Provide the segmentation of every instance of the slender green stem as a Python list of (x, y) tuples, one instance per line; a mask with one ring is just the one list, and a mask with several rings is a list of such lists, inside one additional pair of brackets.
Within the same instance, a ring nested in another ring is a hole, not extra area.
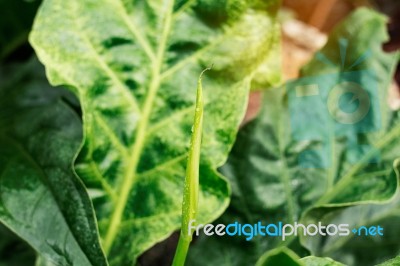
[(189, 249), (189, 246), (191, 242), (191, 237), (189, 238), (183, 237), (181, 233), (175, 255), (172, 266), (181, 266), (185, 264), (186, 257)]
[(182, 207), (182, 221), (181, 232), (173, 263), (173, 266), (183, 266), (186, 258), (190, 243), (192, 239), (193, 229), (189, 229), (189, 224), (194, 225), (198, 209), (199, 178), (200, 153), (203, 119), (203, 105), (204, 107), (202, 92), (202, 85), (201, 81), (203, 73), (210, 68), (206, 68), (201, 74), (198, 81), (197, 92), (196, 106), (193, 126), (189, 153), (188, 158), (186, 173)]

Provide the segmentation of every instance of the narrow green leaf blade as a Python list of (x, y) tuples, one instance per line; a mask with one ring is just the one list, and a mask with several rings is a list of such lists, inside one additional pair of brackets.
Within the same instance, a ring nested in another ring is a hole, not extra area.
[(199, 186), (199, 170), (201, 149), (201, 145), (203, 125), (203, 115), (204, 109), (203, 104), (203, 98), (202, 79), (203, 71), (200, 76), (198, 81), (196, 103), (194, 120), (192, 129), (192, 133), (188, 157), (185, 180), (185, 186), (183, 194), (182, 215), (182, 227), (181, 232), (184, 237), (189, 236), (191, 237), (193, 232), (189, 232), (188, 229), (189, 222), (196, 219), (198, 210)]
[(182, 215), (181, 231), (178, 244), (173, 262), (173, 266), (184, 266), (188, 251), (192, 238), (193, 231), (189, 231), (189, 226), (193, 221), (193, 226), (196, 226), (195, 222), (198, 210), (198, 200), (200, 187), (199, 186), (199, 171), (201, 148), (203, 121), (203, 110), (204, 112), (203, 101), (202, 76), (205, 71), (210, 70), (210, 67), (201, 73), (198, 81), (195, 114), (192, 130), (192, 134), (189, 151), (185, 180), (185, 187), (183, 192)]

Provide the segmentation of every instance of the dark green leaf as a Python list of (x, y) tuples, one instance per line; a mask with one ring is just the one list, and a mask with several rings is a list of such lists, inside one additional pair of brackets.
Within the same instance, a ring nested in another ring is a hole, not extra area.
[(2, 59), (8, 55), (21, 45), (27, 42), (28, 38), (28, 34), (31, 28), (34, 17), (39, 6), (41, 2), (40, 0), (32, 0), (28, 1), (24, 0), (0, 0), (0, 59)]
[(0, 266), (19, 265), (33, 266), (35, 260), (36, 254), (33, 249), (10, 230), (1, 224), (0, 225)]
[[(386, 29), (386, 19), (374, 11), (366, 9), (359, 9), (334, 30), (327, 45), (320, 52), (303, 70), (303, 77), (318, 77), (321, 83), (327, 83), (331, 82), (332, 77), (338, 79), (333, 85), (348, 81), (345, 76), (349, 72), (353, 81), (366, 88), (371, 84), (376, 84), (375, 92), (371, 92), (371, 104), (378, 103), (371, 111), (368, 123), (377, 127), (362, 129), (356, 123), (350, 136), (343, 136), (338, 140), (329, 139), (332, 144), (330, 148), (331, 154), (328, 158), (330, 166), (326, 176), (327, 191), (319, 202), (334, 204), (344, 204), (367, 200), (380, 201), (391, 198), (396, 187), (390, 180), (396, 180), (389, 175), (394, 160), (397, 156), (396, 151), (396, 145), (391, 145), (400, 133), (400, 127), (397, 123), (399, 115), (389, 109), (387, 103), (387, 91), (392, 79), (394, 69), (397, 63), (396, 56), (382, 51), (382, 44), (388, 40)], [(351, 153), (352, 138), (354, 137), (357, 145), (368, 145), (379, 151), (379, 164), (368, 164), (376, 154), (361, 151), (355, 155)], [(346, 126), (332, 125), (333, 119), (324, 121), (323, 127), (331, 129), (340, 130)], [(344, 74), (335, 76), (335, 72)], [(321, 61), (321, 53), (325, 57)], [(374, 36), (373, 41), (369, 36)], [(367, 171), (367, 176), (362, 175)], [(306, 116), (308, 110), (304, 110)], [(384, 173), (387, 169), (389, 173)]]
[[(380, 129), (372, 132), (357, 132), (357, 140), (364, 144), (370, 145), (376, 152), (367, 152), (361, 155), (356, 163), (352, 163), (350, 150), (340, 142), (333, 145), (332, 150), (336, 151), (336, 155), (331, 157), (331, 167), (328, 173), (328, 186), (324, 196), (317, 201), (312, 209), (304, 214), (301, 221), (305, 223), (318, 221), (322, 221), (326, 224), (333, 223), (345, 223), (350, 225), (350, 229), (362, 226), (381, 225), (386, 227), (387, 233), (382, 237), (366, 237), (362, 238), (353, 236), (345, 237), (301, 237), (301, 242), (314, 254), (318, 256), (327, 256), (350, 265), (373, 265), (380, 262), (386, 258), (398, 254), (400, 247), (393, 238), (398, 230), (394, 225), (397, 219), (398, 199), (387, 205), (373, 205), (377, 203), (384, 203), (392, 199), (398, 187), (398, 173), (391, 169), (397, 170), (398, 166), (393, 166), (393, 162), (400, 154), (399, 138), (400, 134), (399, 113), (388, 109), (386, 89), (390, 84), (393, 71), (397, 63), (397, 54), (387, 54), (382, 51), (382, 44), (388, 39), (385, 30), (386, 19), (367, 9), (361, 9), (335, 30), (328, 44), (322, 51), (330, 62), (339, 56), (333, 52), (334, 44), (340, 42), (342, 37), (348, 39), (349, 49), (367, 52), (365, 60), (351, 70), (362, 71), (369, 68), (377, 80), (379, 94), (373, 100), (379, 99), (380, 111), (374, 123), (380, 124)], [(305, 75), (330, 72), (332, 67), (314, 59), (304, 70)], [(355, 54), (349, 50), (343, 64), (348, 66), (364, 55), (359, 53)], [(359, 76), (361, 80), (368, 86), (368, 77)], [(377, 153), (379, 159), (373, 163), (369, 163)], [(367, 42), (370, 36), (374, 36), (374, 42)], [(358, 37), (360, 41), (353, 39)]]
[(215, 169), (223, 164), (232, 145), (245, 110), (248, 93), (253, 76), (265, 74), (272, 77), (263, 80), (264, 85), (276, 82), (276, 72), (268, 67), (270, 58), (269, 49), (277, 44), (275, 16), (277, 0), (176, 1), (170, 0), (161, 1), (45, 0), (39, 11), (30, 40), (39, 56), (46, 66), (49, 80), (55, 85), (66, 84), (73, 87), (82, 104), (85, 134), (85, 144), (77, 162), (76, 170), (92, 193), (104, 246), (113, 265), (131, 264), (139, 254), (165, 238), (180, 226), (181, 204), (186, 158), (194, 109), (196, 81), (201, 70), (214, 63), (213, 69), (204, 80), (205, 91), (204, 136), (200, 169), (199, 222), (209, 222), (218, 217), (227, 207), (229, 200), (229, 188), (225, 179)]
[(98, 266), (107, 264), (100, 246), (92, 205), (83, 185), (76, 176), (72, 168), (72, 163), (82, 139), (80, 118), (66, 103), (63, 98), (71, 97), (62, 90), (50, 87), (45, 79), (43, 69), (35, 59), (25, 66), (18, 66), (18, 71), (6, 72), (1, 72), (0, 102), (0, 221), (26, 241), (47, 260), (51, 261), (58, 265), (94, 265)]
[(396, 258), (389, 260), (383, 263), (378, 265), (379, 266), (399, 266), (400, 264), (400, 257), (396, 257)]
[(362, 231), (361, 237), (352, 233), (348, 236), (339, 237), (335, 236), (324, 237), (318, 236), (311, 238), (302, 239), (302, 241), (314, 254), (331, 257), (348, 265), (375, 265), (384, 261), (400, 253), (400, 245), (398, 238), (400, 231), (398, 224), (400, 221), (399, 212), (400, 214), (400, 196), (398, 195), (391, 203), (382, 205), (370, 204), (347, 207), (324, 207), (316, 208), (309, 212), (304, 220), (305, 223), (321, 222), (324, 224), (339, 224), (344, 223), (349, 224), (351, 230), (355, 228), (375, 226), (379, 226), (383, 228), (383, 236), (365, 236), (365, 231)]

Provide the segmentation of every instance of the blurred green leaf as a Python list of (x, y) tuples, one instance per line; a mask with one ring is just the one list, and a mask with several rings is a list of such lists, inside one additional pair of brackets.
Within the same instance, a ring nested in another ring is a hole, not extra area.
[(0, 221), (26, 241), (47, 260), (51, 261), (58, 265), (107, 265), (101, 249), (92, 205), (83, 185), (76, 176), (72, 168), (72, 162), (82, 140), (81, 122), (75, 111), (70, 108), (63, 98), (68, 98), (67, 93), (63, 90), (50, 87), (45, 79), (43, 69), (35, 59), (24, 65), (18, 65), (8, 72), (9, 68), (2, 68), (0, 90)]
[[(397, 219), (398, 199), (393, 199), (394, 194), (398, 187), (398, 164), (393, 165), (393, 161), (400, 156), (399, 138), (400, 134), (399, 112), (390, 110), (387, 103), (388, 99), (387, 89), (392, 81), (392, 74), (398, 62), (398, 54), (388, 54), (382, 51), (382, 44), (388, 40), (386, 32), (386, 19), (372, 11), (367, 9), (360, 9), (351, 16), (333, 32), (327, 45), (321, 51), (329, 61), (340, 58), (339, 53), (334, 51), (335, 43), (339, 43), (342, 38), (348, 39), (349, 47), (348, 56), (342, 64), (350, 67), (358, 58), (366, 59), (352, 69), (352, 71), (371, 69), (378, 82), (379, 93), (380, 115), (380, 130), (375, 132), (360, 133), (355, 137), (364, 144), (371, 145), (379, 154), (378, 162), (370, 164), (370, 160), (374, 154), (368, 152), (362, 155), (357, 163), (353, 163), (349, 160), (351, 156), (343, 144), (336, 141), (332, 149), (337, 152), (332, 158), (332, 166), (327, 174), (328, 180), (333, 180), (323, 195), (314, 205), (312, 209), (303, 214), (302, 222), (306, 224), (312, 222), (321, 221), (326, 224), (333, 223), (345, 223), (350, 225), (351, 229), (355, 227), (381, 224), (385, 227), (388, 233), (381, 237), (368, 237), (360, 238), (352, 235), (348, 237), (308, 237), (300, 236), (301, 243), (315, 255), (320, 256), (327, 256), (350, 265), (373, 265), (397, 254), (400, 250), (400, 246), (394, 238), (398, 230), (394, 225)], [(304, 76), (311, 75), (329, 73), (334, 67), (315, 58), (305, 67), (303, 72)], [(361, 74), (359, 79), (362, 83), (368, 81)], [(393, 202), (387, 205), (373, 205), (386, 203), (389, 199)], [(370, 36), (374, 36), (374, 40), (369, 42)], [(363, 55), (361, 51), (370, 52)], [(359, 53), (352, 53), (353, 49)]]
[(35, 16), (37, 10), (41, 2), (40, 0), (0, 0), (0, 60), (8, 55), (24, 43), (28, 41), (28, 35), (31, 29), (32, 23)]
[(364, 226), (368, 227), (380, 225), (383, 229), (383, 236), (362, 236), (352, 235), (339, 237), (335, 236), (324, 237), (316, 236), (313, 238), (302, 239), (303, 244), (310, 249), (315, 254), (322, 256), (329, 256), (348, 265), (375, 265), (384, 261), (400, 253), (400, 245), (398, 238), (400, 231), (398, 224), (400, 221), (399, 212), (400, 214), (400, 194), (393, 201), (388, 204), (379, 205), (375, 204), (367, 204), (348, 207), (324, 207), (316, 208), (309, 212), (304, 219), (304, 223), (321, 222), (324, 224), (328, 224), (332, 223), (337, 224), (344, 223), (349, 224), (350, 230)]
[[(335, 77), (337, 85), (343, 82), (341, 74), (342, 66), (339, 39), (344, 38), (348, 39), (347, 54), (343, 65), (350, 66), (370, 50), (370, 55), (352, 70), (354, 80), (363, 88), (372, 81), (377, 84), (381, 116), (381, 130), (368, 133), (360, 132), (355, 128), (347, 138), (362, 140), (364, 144), (371, 145), (380, 152), (380, 162), (373, 164), (369, 164), (371, 153), (361, 154), (358, 162), (354, 163), (345, 135), (331, 139), (334, 152), (326, 154), (331, 166), (326, 169), (320, 168), (306, 168), (300, 164), (302, 152), (317, 147), (321, 144), (316, 140), (295, 140), (295, 128), (292, 135), (287, 93), (282, 88), (264, 92), (263, 101), (263, 108), (256, 119), (241, 129), (227, 163), (222, 170), (232, 184), (232, 201), (226, 212), (215, 223), (229, 224), (234, 222), (254, 224), (260, 221), (270, 223), (280, 222), (293, 224), (310, 208), (329, 205), (342, 206), (364, 203), (384, 203), (391, 199), (397, 190), (398, 180), (393, 169), (393, 161), (400, 156), (399, 146), (400, 128), (398, 113), (389, 109), (387, 103), (387, 92), (397, 60), (396, 56), (383, 52), (381, 46), (387, 39), (385, 24), (386, 20), (376, 12), (366, 9), (359, 9), (336, 28), (322, 52), (332, 64), (326, 64), (315, 58), (307, 66), (303, 72), (303, 78), (314, 77), (323, 84)], [(244, 237), (210, 237), (201, 236), (193, 246), (189, 255), (190, 265), (246, 265), (254, 263), (261, 254), (276, 247), (287, 246), (293, 249), (301, 249), (293, 237), (282, 242), (279, 237), (256, 236), (250, 241), (246, 241)], [(324, 238), (312, 236), (301, 240), (313, 254), (320, 256), (331, 256), (315, 249), (325, 248)], [(296, 116), (299, 121), (308, 128), (314, 120), (308, 115), (314, 111), (316, 106), (311, 105), (297, 111)], [(363, 216), (353, 215), (352, 221), (363, 222)], [(326, 158), (315, 156), (311, 159), (317, 164)], [(373, 247), (390, 244), (389, 239), (381, 243), (374, 243)], [(336, 260), (348, 262), (346, 256), (336, 256)], [(330, 126), (328, 121), (322, 121), (320, 126), (326, 128)], [(380, 254), (370, 252), (368, 258), (373, 257), (378, 258)], [(312, 210), (305, 217), (314, 217)], [(299, 220), (307, 223), (311, 218)], [(337, 217), (332, 212), (332, 222)], [(367, 68), (372, 71), (356, 71)], [(368, 265), (363, 263), (355, 265)]]
[(274, 249), (266, 253), (257, 261), (256, 266), (275, 266), (279, 265), (290, 266), (302, 266), (306, 265), (304, 264), (299, 261), (300, 259), (294, 252), (286, 248), (277, 248), (279, 249)]
[(272, 70), (266, 67), (271, 47), (277, 45), (275, 12), (279, 3), (275, 0), (175, 1), (77, 1), (45, 0), (39, 11), (30, 40), (41, 60), (46, 65), (48, 77), (53, 85), (67, 84), (72, 87), (82, 104), (85, 136), (85, 143), (75, 167), (92, 194), (104, 246), (108, 254), (112, 265), (131, 265), (138, 255), (156, 243), (164, 239), (180, 226), (181, 204), (185, 167), (196, 94), (195, 85), (199, 73), (206, 67), (214, 63), (213, 69), (204, 81), (204, 95), (205, 107), (202, 152), (198, 222), (209, 222), (220, 216), (229, 203), (229, 188), (227, 182), (216, 170), (226, 159), (245, 111), (246, 101), (253, 76), (268, 72), (271, 78), (263, 82), (266, 87), (274, 82), (277, 70)]
[(299, 260), (306, 266), (344, 266), (344, 265), (329, 258), (321, 258), (312, 256), (308, 256), (301, 259)]
[(312, 256), (308, 256), (303, 258), (301, 258), (295, 253), (291, 250), (286, 248), (277, 248), (267, 252), (263, 255), (259, 259), (256, 264), (256, 266), (275, 266), (279, 265), (286, 266), (344, 266), (344, 265), (329, 258), (321, 258)]
[(396, 266), (400, 265), (400, 257), (395, 257), (397, 258), (392, 259), (378, 265), (379, 266)]

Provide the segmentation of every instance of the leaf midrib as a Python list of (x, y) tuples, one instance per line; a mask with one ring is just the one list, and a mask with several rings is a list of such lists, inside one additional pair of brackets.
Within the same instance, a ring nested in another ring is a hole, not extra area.
[(139, 122), (137, 130), (135, 135), (134, 144), (129, 151), (129, 162), (124, 175), (122, 183), (119, 189), (118, 189), (120, 197), (119, 197), (113, 213), (112, 213), (110, 222), (104, 242), (104, 248), (107, 255), (110, 251), (118, 231), (129, 196), (129, 194), (134, 184), (135, 178), (136, 180), (137, 169), (141, 156), (145, 142), (147, 130), (151, 113), (153, 108), (153, 104), (159, 88), (161, 84), (161, 71), (168, 38), (171, 28), (174, 4), (174, 0), (170, 0), (168, 3), (168, 7), (161, 38), (156, 57), (152, 65), (152, 74), (149, 91), (146, 97), (144, 107), (142, 113), (142, 117)]

